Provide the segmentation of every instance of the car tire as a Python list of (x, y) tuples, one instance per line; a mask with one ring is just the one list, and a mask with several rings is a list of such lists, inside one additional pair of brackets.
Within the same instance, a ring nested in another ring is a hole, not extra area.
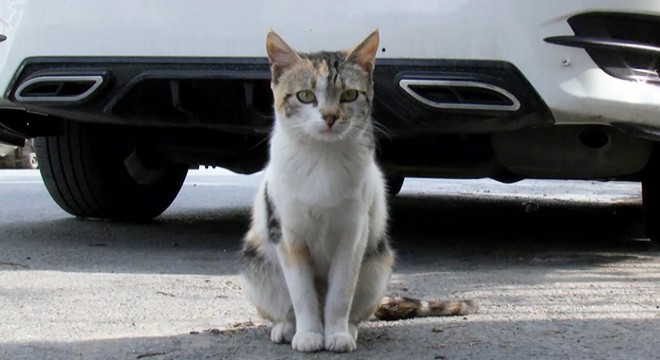
[(182, 165), (160, 164), (143, 165), (139, 157), (141, 147), (149, 152), (147, 137), (134, 128), (81, 123), (72, 121), (66, 121), (62, 135), (37, 138), (36, 145), (40, 171), (48, 192), (59, 206), (67, 212), (78, 217), (95, 218), (137, 222), (148, 221), (161, 214), (172, 202), (177, 195), (185, 179), (188, 168)]
[(397, 195), (400, 191), (404, 182), (405, 177), (399, 176), (391, 176), (391, 175), (385, 177), (386, 187), (387, 193), (392, 196), (393, 196)]
[(660, 157), (658, 153), (658, 147), (656, 146), (650, 159), (644, 171), (642, 179), (642, 193), (644, 217), (646, 232), (647, 237), (657, 243), (660, 239)]

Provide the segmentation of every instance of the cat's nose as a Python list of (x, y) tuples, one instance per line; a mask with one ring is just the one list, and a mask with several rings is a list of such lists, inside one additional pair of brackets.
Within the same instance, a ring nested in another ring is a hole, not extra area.
[(328, 128), (332, 128), (332, 127), (338, 118), (339, 117), (335, 114), (324, 114), (323, 117), (324, 120), (328, 127)]

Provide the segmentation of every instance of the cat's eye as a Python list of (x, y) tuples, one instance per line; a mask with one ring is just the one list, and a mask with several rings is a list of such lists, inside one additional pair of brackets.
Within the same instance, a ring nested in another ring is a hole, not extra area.
[(314, 102), (316, 101), (316, 97), (314, 93), (310, 90), (301, 90), (303, 91), (299, 91), (296, 95), (299, 101), (305, 104), (309, 104)]
[(340, 101), (343, 102), (351, 102), (356, 100), (359, 94), (357, 90), (351, 89), (349, 89), (344, 91), (341, 95)]

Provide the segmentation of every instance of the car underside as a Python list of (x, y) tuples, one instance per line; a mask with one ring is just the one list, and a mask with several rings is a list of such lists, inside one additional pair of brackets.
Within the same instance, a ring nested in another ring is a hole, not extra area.
[[(379, 140), (379, 161), (389, 176), (454, 177), (465, 178), (488, 177), (507, 182), (529, 177), (544, 178), (608, 179), (635, 176), (644, 168), (651, 154), (653, 142), (631, 135), (632, 130), (622, 126), (576, 125), (556, 126), (551, 112), (523, 75), (511, 64), (495, 61), (391, 60), (381, 62), (375, 70), (376, 98), (372, 113)], [(267, 161), (267, 139), (273, 118), (268, 66), (265, 59), (169, 59), (38, 58), (27, 61), (8, 95), (27, 107), (29, 111), (3, 110), (4, 134), (22, 137), (64, 135), (68, 130), (67, 122), (79, 122), (81, 129), (99, 127), (113, 135), (114, 142), (121, 143), (130, 138), (145, 164), (173, 163), (193, 167), (201, 165), (221, 166), (238, 173), (253, 173), (262, 169)]]
[[(649, 0), (633, 5), (608, 1), (609, 11), (602, 11), (603, 1), (558, 2), (541, 6), (524, 1), (474, 1), (451, 8), (434, 8), (432, 23), (413, 11), (392, 11), (392, 22), (383, 21), (381, 13), (366, 6), (358, 11), (370, 23), (382, 24), (383, 39), (374, 73), (375, 95), (372, 113), (378, 140), (377, 158), (387, 177), (391, 194), (398, 192), (405, 177), (463, 178), (492, 178), (506, 183), (528, 178), (622, 180), (643, 181), (645, 207), (650, 218), (660, 217), (660, 164), (656, 150), (660, 135), (659, 111), (660, 12)], [(54, 24), (35, 22), (0, 39), (0, 64), (8, 58), (16, 67), (1, 69), (0, 85), (6, 85), (0, 103), (0, 141), (22, 145), (26, 138), (36, 137), (39, 165), (48, 190), (59, 205), (73, 215), (128, 220), (148, 220), (161, 213), (176, 196), (188, 169), (202, 165), (223, 167), (243, 175), (258, 172), (267, 164), (268, 137), (274, 121), (269, 68), (257, 28), (263, 24), (254, 24), (238, 38), (227, 37), (234, 20), (254, 17), (247, 6), (226, 3), (227, 13), (240, 14), (219, 26), (211, 11), (217, 5), (202, 3), (190, 8), (196, 17), (181, 19), (175, 8), (163, 8), (156, 2), (145, 2), (144, 14), (157, 13), (165, 19), (186, 21), (188, 31), (176, 35), (180, 41), (173, 47), (161, 35), (168, 32), (159, 18), (140, 17), (149, 24), (127, 22), (109, 25), (115, 34), (98, 25), (116, 8), (96, 9), (79, 2), (90, 17), (81, 18), (53, 7), (58, 16), (48, 16)], [(302, 19), (277, 17), (272, 25), (289, 30), (306, 27), (319, 33), (293, 35), (293, 44), (311, 47), (340, 40), (357, 29), (313, 27)], [(108, 40), (98, 47), (93, 36), (80, 35), (79, 28)], [(660, 226), (651, 221), (647, 225), (651, 236), (660, 235)], [(28, 7), (23, 13), (39, 18), (42, 8)], [(335, 9), (323, 1), (307, 12)], [(226, 39), (210, 52), (207, 39)], [(54, 35), (78, 40), (58, 43)], [(470, 26), (459, 19), (482, 19)], [(525, 14), (512, 21), (511, 14)], [(31, 41), (41, 47), (27, 47)], [(3, 52), (3, 44), (13, 52)]]
[[(4, 140), (37, 137), (38, 153), (47, 187), (60, 206), (74, 215), (131, 220), (149, 219), (163, 211), (175, 197), (188, 169), (202, 165), (223, 167), (242, 174), (258, 173), (267, 163), (268, 136), (273, 120), (268, 64), (265, 59), (168, 59), (30, 58), (12, 85), (9, 96), (29, 110), (2, 110)], [(470, 178), (488, 177), (504, 182), (513, 182), (526, 178), (589, 179), (640, 179), (654, 149), (654, 142), (633, 134), (627, 127), (595, 125), (556, 125), (551, 112), (523, 75), (512, 64), (492, 61), (399, 60), (380, 62), (375, 71), (376, 96), (372, 113), (378, 138), (378, 160), (386, 173), (391, 193), (397, 193), (405, 177)], [(118, 204), (104, 205), (111, 200)]]

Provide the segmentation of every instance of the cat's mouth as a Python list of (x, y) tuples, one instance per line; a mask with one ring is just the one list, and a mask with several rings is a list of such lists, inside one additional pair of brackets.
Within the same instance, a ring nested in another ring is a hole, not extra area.
[(328, 128), (330, 127), (323, 129), (319, 132), (321, 133), (324, 134), (328, 134), (336, 133), (340, 132), (334, 129), (336, 128)]
[(345, 122), (340, 122), (338, 121), (329, 126), (324, 122), (317, 122), (308, 127), (306, 132), (310, 136), (317, 140), (330, 142), (344, 139), (346, 137), (346, 133), (349, 132), (349, 124)]
[(335, 126), (331, 127), (327, 127), (323, 129), (318, 130), (317, 132), (317, 136), (322, 140), (328, 141), (339, 140), (344, 137), (343, 136), (345, 131)]

